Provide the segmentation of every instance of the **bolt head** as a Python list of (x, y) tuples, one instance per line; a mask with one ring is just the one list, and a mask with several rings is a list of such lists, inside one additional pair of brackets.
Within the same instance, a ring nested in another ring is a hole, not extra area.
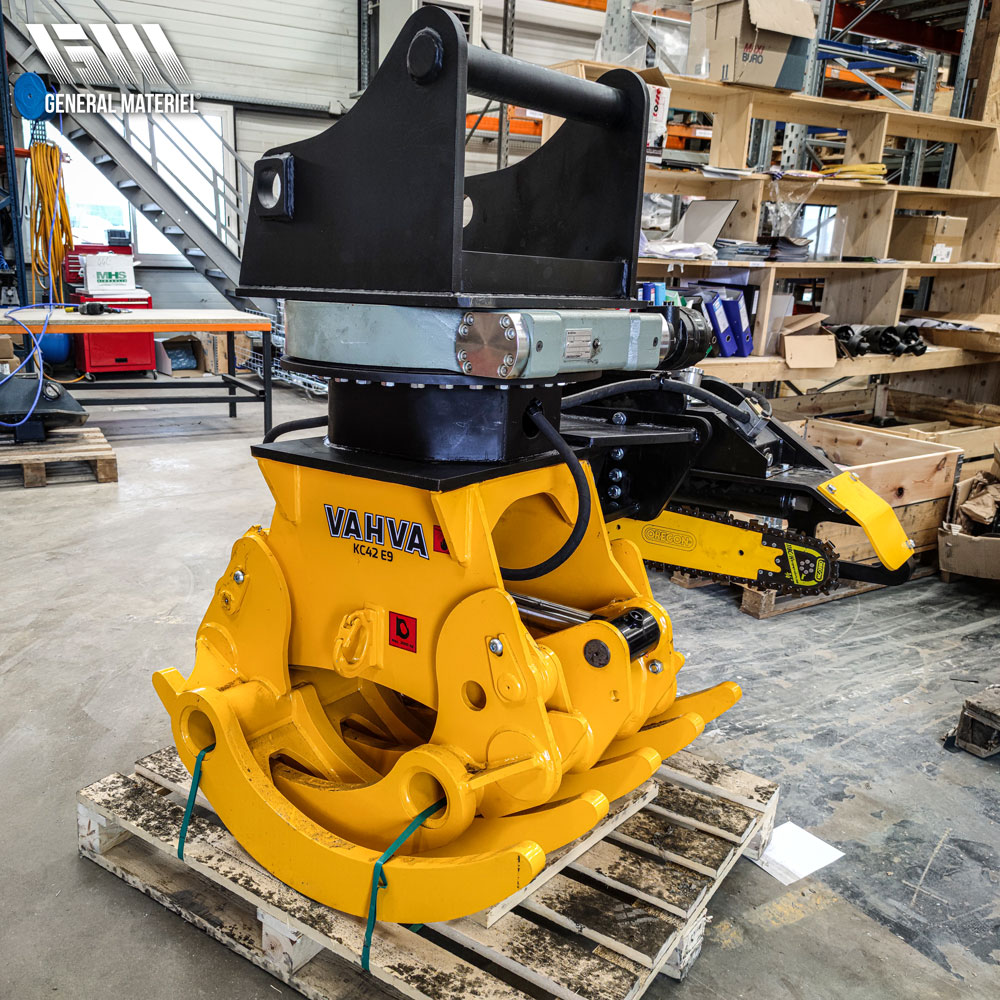
[(516, 335), (514, 329), (510, 328), (506, 328), (504, 332), (505, 338), (509, 341), (513, 341)]
[(652, 675), (660, 674), (663, 670), (663, 665), (661, 661), (657, 659), (653, 659), (647, 665), (647, 669)]
[(507, 376), (509, 370), (506, 365), (502, 365), (498, 367), (497, 372), (498, 376), (502, 378)]
[(502, 641), (496, 637), (489, 640), (488, 647), (491, 653), (497, 656), (501, 656), (503, 654), (504, 648)]
[(595, 353), (599, 351), (601, 346), (601, 342), (599, 338), (594, 338), (591, 345), (592, 349)]
[(512, 321), (509, 315), (503, 315), (500, 319), (500, 326), (506, 329), (512, 327)]
[(858, 473), (852, 472), (848, 475), (850, 475), (850, 479), (854, 481), (859, 481), (860, 476), (859, 478)]
[(607, 491), (607, 496), (612, 499), (617, 499), (621, 497), (622, 491), (620, 487), (616, 486), (610, 486)]
[(600, 640), (596, 639), (591, 639), (585, 643), (583, 652), (586, 662), (590, 665), (597, 668), (602, 668), (608, 665), (611, 660), (611, 651), (607, 644)]
[(837, 492), (836, 487), (832, 484), (828, 484), (827, 488), (830, 493), (832, 494)]
[(474, 322), (475, 314), (471, 313), (466, 313), (463, 317), (463, 323), (465, 324), (472, 325)]
[(623, 477), (623, 471), (619, 468), (616, 467), (609, 470), (608, 475), (609, 480), (613, 482), (619, 482)]
[(233, 579), (237, 584), (241, 584), (245, 578), (244, 573), (240, 570), (236, 570), (233, 574)]
[(624, 448), (616, 447), (610, 450), (610, 457), (616, 461), (620, 461), (624, 456), (625, 452)]
[(627, 416), (624, 412), (618, 411), (612, 415), (612, 423), (619, 426), (623, 425), (627, 423)]
[(464, 362), (468, 360), (468, 355), (466, 350), (462, 350), (458, 352), (457, 358), (460, 362)]
[(467, 374), (471, 373), (473, 367), (471, 362), (465, 361), (462, 365), (463, 372)]
[(906, 543), (906, 547), (912, 550), (916, 548), (914, 539), (907, 539)]
[(504, 365), (511, 366), (514, 362), (514, 356), (511, 354), (506, 354), (503, 360)]
[(463, 323), (459, 326), (458, 331), (459, 336), (463, 338), (467, 337), (470, 331), (469, 326)]

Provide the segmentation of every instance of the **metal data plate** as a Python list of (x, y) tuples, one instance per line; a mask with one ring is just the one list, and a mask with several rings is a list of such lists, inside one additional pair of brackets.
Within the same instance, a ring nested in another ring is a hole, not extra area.
[(537, 379), (570, 373), (654, 369), (659, 361), (663, 323), (659, 314), (609, 310), (470, 311), (379, 305), (290, 300), (286, 302), (286, 354), (297, 358), (344, 366), (449, 372), (490, 379)]

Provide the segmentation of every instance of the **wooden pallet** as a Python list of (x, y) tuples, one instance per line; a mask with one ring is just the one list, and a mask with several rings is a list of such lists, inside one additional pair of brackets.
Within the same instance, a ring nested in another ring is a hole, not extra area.
[[(767, 846), (778, 802), (777, 785), (684, 751), (667, 760), (653, 780), (617, 802), (599, 829), (555, 855), (537, 879), (508, 906), (419, 929), (379, 922), (372, 942), (370, 970), (377, 981), (414, 1000), (521, 1000), (548, 995), (570, 1000), (638, 1000), (660, 972), (683, 979), (700, 952), (710, 900), (740, 855), (757, 856)], [(358, 969), (365, 922), (308, 899), (262, 869), (239, 846), (208, 808), (196, 808), (188, 833), (183, 862), (176, 858), (177, 840), (189, 780), (172, 747), (140, 760), (131, 775), (113, 774), (78, 793), (79, 852), (312, 1000), (339, 1000), (372, 990), (371, 980)]]
[(99, 427), (77, 426), (51, 429), (45, 442), (22, 444), (15, 444), (11, 438), (0, 439), (0, 466), (21, 466), (24, 487), (38, 487), (47, 485), (47, 475), (51, 466), (62, 466), (67, 463), (86, 464), (94, 474), (98, 483), (118, 481), (117, 457)]

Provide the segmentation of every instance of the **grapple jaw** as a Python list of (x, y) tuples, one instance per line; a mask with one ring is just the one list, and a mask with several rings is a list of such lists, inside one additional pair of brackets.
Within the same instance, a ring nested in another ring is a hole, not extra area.
[[(501, 477), (447, 493), (435, 493), (263, 460), (262, 467), (278, 503), (270, 530), (254, 527), (238, 540), (197, 635), (195, 668), (186, 680), (176, 669), (157, 672), (153, 684), (170, 715), (180, 756), (189, 769), (206, 745), (200, 788), (241, 844), (266, 868), (303, 893), (351, 914), (367, 913), (374, 862), (414, 818), (440, 800), (446, 802), (401, 847), (379, 901), (380, 919), (412, 923), (453, 918), (491, 906), (531, 881), (543, 867), (546, 854), (584, 835), (606, 815), (610, 801), (636, 788), (741, 695), (733, 683), (676, 699), (676, 676), (684, 658), (673, 649), (670, 621), (651, 595), (642, 562), (632, 542), (610, 542), (596, 501), (584, 541), (565, 565), (512, 594), (505, 587), (497, 564), (529, 563), (569, 529), (574, 484), (562, 465)], [(407, 552), (389, 547), (386, 523), (380, 545), (333, 536), (323, 502), (333, 496), (346, 511), (393, 511), (395, 534), (405, 522), (441, 544)], [(537, 608), (576, 610), (578, 621), (540, 625)], [(629, 616), (648, 623), (642, 652), (630, 647)]]

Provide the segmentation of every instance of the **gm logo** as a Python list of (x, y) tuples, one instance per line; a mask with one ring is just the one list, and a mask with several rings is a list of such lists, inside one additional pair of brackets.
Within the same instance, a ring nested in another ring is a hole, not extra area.
[(50, 26), (40, 23), (30, 23), (25, 26), (51, 71), (65, 84), (85, 83), (95, 87), (114, 86), (112, 75), (127, 88), (140, 89), (140, 79), (144, 79), (155, 87), (161, 85), (164, 77), (180, 89), (190, 84), (189, 77), (160, 25), (153, 23), (140, 25), (158, 60), (158, 65), (139, 33), (138, 25), (114, 23), (117, 38), (108, 24), (55, 23)]
[(692, 551), (697, 545), (695, 536), (689, 532), (681, 530), (661, 527), (654, 524), (646, 524), (642, 530), (642, 536), (644, 540), (652, 544), (684, 551)]

